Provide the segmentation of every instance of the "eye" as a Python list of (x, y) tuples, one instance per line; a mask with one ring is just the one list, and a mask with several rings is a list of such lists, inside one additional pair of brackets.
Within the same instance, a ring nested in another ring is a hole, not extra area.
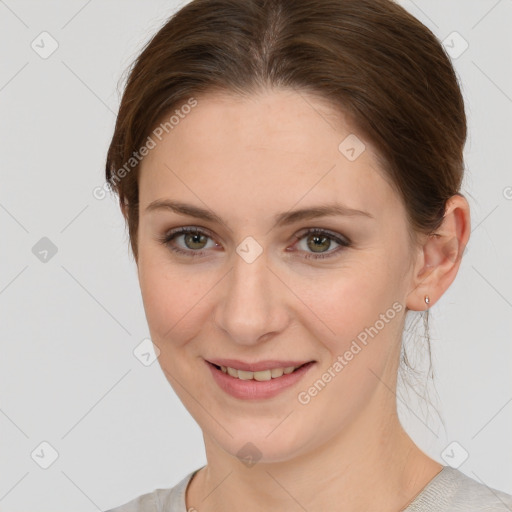
[[(319, 228), (312, 228), (304, 232), (300, 235), (296, 235), (297, 245), (300, 245), (300, 242), (304, 241), (302, 250), (306, 251), (311, 250), (312, 252), (303, 257), (307, 259), (320, 259), (332, 257), (344, 249), (351, 246), (351, 242), (346, 238), (323, 229)], [(331, 247), (333, 240), (339, 247), (334, 250), (328, 251)]]
[[(169, 232), (163, 237), (158, 240), (165, 245), (171, 250), (176, 253), (192, 257), (202, 256), (203, 254), (202, 250), (207, 248), (207, 239), (211, 239), (210, 234), (204, 230), (191, 226), (178, 228)], [(185, 246), (185, 249), (176, 246), (176, 241), (183, 236), (183, 242)], [(219, 245), (212, 241), (214, 246), (218, 246)]]
[[(173, 229), (158, 240), (175, 253), (191, 257), (197, 257), (204, 256), (204, 251), (213, 247), (221, 247), (212, 238), (209, 232), (201, 228), (190, 226)], [(346, 238), (321, 228), (311, 228), (300, 234), (294, 236), (297, 245), (304, 240), (305, 244), (300, 251), (306, 252), (313, 251), (303, 257), (306, 259), (321, 259), (331, 257), (343, 250), (343, 249), (351, 246), (351, 242)], [(177, 246), (177, 242), (181, 237), (185, 248)], [(339, 246), (333, 250), (329, 251), (333, 242)], [(208, 246), (208, 238), (213, 245)]]

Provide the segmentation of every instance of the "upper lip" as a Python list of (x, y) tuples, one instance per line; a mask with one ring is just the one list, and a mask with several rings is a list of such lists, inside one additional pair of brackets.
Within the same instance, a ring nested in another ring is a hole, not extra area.
[(293, 367), (298, 367), (313, 360), (305, 360), (301, 361), (293, 360), (264, 360), (250, 363), (234, 359), (208, 359), (207, 361), (216, 365), (230, 367), (239, 370), (256, 372), (269, 369)]

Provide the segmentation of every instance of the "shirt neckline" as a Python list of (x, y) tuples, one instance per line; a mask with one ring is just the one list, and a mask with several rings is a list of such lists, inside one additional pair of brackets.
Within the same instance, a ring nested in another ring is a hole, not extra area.
[[(412, 507), (418, 504), (420, 500), (426, 500), (428, 501), (432, 499), (431, 492), (434, 486), (439, 485), (446, 477), (452, 467), (443, 465), (442, 469), (416, 494), (406, 506), (398, 512), (407, 512), (412, 510)], [(186, 500), (186, 492), (192, 480), (197, 473), (207, 465), (205, 465), (188, 474), (183, 480), (179, 494), (180, 510), (185, 512), (187, 511)]]
[(441, 482), (442, 482), (448, 472), (449, 466), (444, 465), (439, 472), (425, 484), (425, 485), (409, 502), (406, 506), (398, 512), (406, 512), (410, 511), (412, 506), (417, 505), (420, 500), (426, 498), (428, 501), (430, 498), (430, 491)]

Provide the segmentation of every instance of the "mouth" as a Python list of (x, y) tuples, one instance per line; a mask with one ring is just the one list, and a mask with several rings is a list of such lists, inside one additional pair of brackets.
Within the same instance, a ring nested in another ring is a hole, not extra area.
[(212, 366), (217, 370), (236, 379), (243, 380), (254, 380), (260, 382), (268, 381), (280, 378), (284, 375), (288, 375), (306, 366), (314, 363), (316, 361), (311, 361), (296, 365), (269, 368), (257, 371), (244, 370), (235, 368), (230, 366), (220, 365), (207, 361)]
[[(285, 390), (294, 387), (316, 363), (316, 361), (300, 362), (285, 366), (279, 366), (291, 362), (263, 362), (251, 365), (238, 362), (228, 366), (219, 362), (228, 362), (228, 360), (218, 360), (214, 362), (205, 360), (214, 381), (223, 392), (237, 399), (249, 400), (268, 399), (276, 396)], [(236, 366), (249, 366), (260, 368), (256, 371), (237, 368)]]

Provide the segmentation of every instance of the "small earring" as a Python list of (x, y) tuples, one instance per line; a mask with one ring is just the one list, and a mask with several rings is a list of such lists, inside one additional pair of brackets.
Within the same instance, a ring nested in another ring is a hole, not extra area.
[(430, 299), (428, 295), (427, 296), (426, 294), (424, 299), (426, 304), (429, 304), (430, 303)]

